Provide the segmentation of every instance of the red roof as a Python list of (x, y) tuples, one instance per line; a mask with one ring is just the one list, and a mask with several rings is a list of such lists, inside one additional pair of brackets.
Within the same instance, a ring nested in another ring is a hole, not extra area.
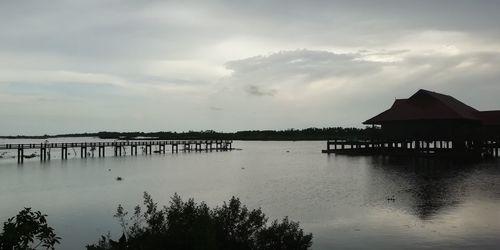
[(485, 118), (485, 123), (494, 123), (500, 125), (500, 111), (493, 111), (481, 112), (463, 103), (451, 96), (421, 89), (409, 98), (407, 99), (399, 99), (395, 101), (391, 108), (372, 118), (364, 122), (364, 124), (381, 124), (386, 122), (397, 121), (426, 120), (466, 120), (481, 121)]

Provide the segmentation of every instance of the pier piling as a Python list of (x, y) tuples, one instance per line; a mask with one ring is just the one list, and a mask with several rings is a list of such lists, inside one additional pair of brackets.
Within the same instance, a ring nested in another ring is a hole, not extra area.
[[(126, 149), (130, 147), (130, 155), (138, 154), (137, 149), (140, 145), (144, 154), (152, 154), (155, 146), (155, 152), (165, 154), (167, 146), (171, 146), (171, 153), (179, 153), (179, 145), (181, 144), (183, 148), (183, 152), (192, 152), (190, 151), (200, 152), (204, 150), (208, 152), (213, 150), (220, 151), (232, 150), (232, 141), (214, 140), (197, 140), (175, 141), (127, 141), (80, 143), (71, 142), (57, 143), (36, 143), (14, 144), (0, 144), (0, 150), (17, 150), (17, 162), (20, 164), (24, 162), (24, 158), (32, 158), (32, 156), (28, 157), (24, 155), (24, 149), (39, 150), (40, 156), (40, 161), (44, 162), (51, 159), (51, 149), (61, 150), (61, 160), (68, 160), (68, 148), (75, 150), (74, 156), (79, 157), (75, 149), (80, 148), (80, 158), (95, 157), (95, 150), (98, 150), (97, 157), (105, 157), (106, 148), (113, 147), (114, 156), (119, 156), (126, 155)], [(490, 154), (498, 154), (498, 142), (491, 145), (492, 149)], [(87, 152), (90, 146), (91, 153)], [(496, 151), (492, 148), (495, 146)]]
[(24, 148), (22, 144), (19, 144), (18, 147), (18, 153), (17, 155), (18, 163), (23, 163), (24, 159)]

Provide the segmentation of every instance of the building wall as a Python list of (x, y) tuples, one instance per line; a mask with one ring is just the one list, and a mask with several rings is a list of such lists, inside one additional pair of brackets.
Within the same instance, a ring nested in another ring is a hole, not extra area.
[(419, 121), (407, 121), (389, 122), (382, 124), (381, 136), (386, 139), (413, 140), (465, 140), (477, 138), (481, 127), (480, 123), (464, 120), (423, 120)]
[(500, 140), (500, 125), (496, 125), (492, 126), (485, 126), (482, 128), (481, 129), (481, 135), (484, 139), (485, 138), (492, 140)]

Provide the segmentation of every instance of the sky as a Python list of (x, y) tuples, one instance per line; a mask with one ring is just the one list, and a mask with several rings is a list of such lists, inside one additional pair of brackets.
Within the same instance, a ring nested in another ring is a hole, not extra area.
[(172, 131), (205, 130), (226, 131), (348, 126), (363, 127), (362, 122), (390, 107), (395, 98), (407, 98), (421, 88), (451, 95), (480, 110), (500, 110), (500, 0), (423, 0), (419, 1), (395, 0), (310, 1), (236, 0), (219, 1), (101, 0), (34, 1), (0, 0), (0, 135), (31, 135), (110, 131)]

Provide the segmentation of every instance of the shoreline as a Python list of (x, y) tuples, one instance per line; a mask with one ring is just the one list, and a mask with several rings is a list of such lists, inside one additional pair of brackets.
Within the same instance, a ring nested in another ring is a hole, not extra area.
[(200, 139), (205, 140), (230, 140), (253, 141), (319, 141), (339, 139), (360, 139), (367, 138), (377, 132), (377, 129), (369, 128), (362, 129), (358, 128), (328, 127), (330, 128), (311, 128), (301, 129), (273, 130), (252, 130), (232, 132), (217, 132), (212, 130), (180, 132), (168, 132), (164, 131), (154, 132), (111, 132), (105, 131), (94, 133), (77, 133), (50, 135), (24, 135), (0, 136), (0, 139), (45, 139), (67, 137), (96, 137), (102, 139), (139, 140), (196, 140)]

